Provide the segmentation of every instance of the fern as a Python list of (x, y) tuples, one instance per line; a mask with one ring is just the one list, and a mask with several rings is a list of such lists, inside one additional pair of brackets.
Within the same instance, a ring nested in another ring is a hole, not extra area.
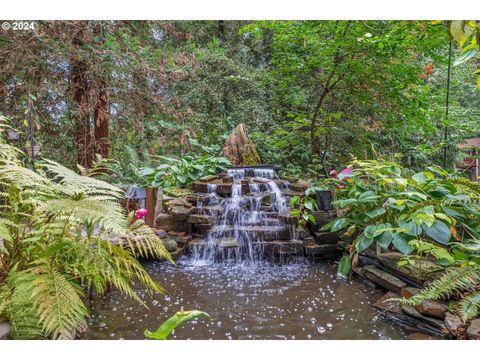
[(83, 292), (80, 286), (74, 282), (68, 280), (65, 276), (55, 269), (46, 261), (43, 259), (37, 262), (36, 267), (26, 273), (17, 284), (17, 287), (25, 287), (25, 291), (30, 292), (32, 303), (37, 311), (40, 321), (43, 326), (43, 330), (54, 338), (65, 339), (73, 339), (77, 331), (86, 328), (86, 324), (85, 317), (89, 314), (81, 298)]
[(84, 303), (85, 291), (93, 290), (101, 296), (111, 285), (143, 304), (131, 285), (136, 281), (145, 286), (150, 293), (163, 292), (162, 287), (152, 280), (135, 257), (136, 255), (160, 257), (172, 260), (160, 238), (142, 221), (132, 221), (118, 203), (123, 194), (119, 188), (95, 178), (80, 175), (50, 160), (43, 160), (36, 172), (24, 167), (21, 160), (22, 153), (11, 146), (4, 143), (1, 136), (3, 125), (0, 118), (0, 192), (2, 196), (0, 226), (0, 315), (8, 319), (11, 325), (11, 338), (30, 338), (43, 337), (69, 339), (73, 338), (85, 329), (88, 311)]
[(456, 307), (464, 321), (466, 321), (478, 315), (480, 311), (480, 293), (475, 291), (476, 288), (480, 283), (480, 264), (461, 268), (448, 268), (443, 276), (439, 279), (433, 282), (421, 292), (408, 299), (399, 299), (400, 302), (411, 305), (417, 305), (421, 303), (425, 300), (447, 299), (453, 295), (460, 292), (467, 292), (474, 291), (473, 293), (467, 296), (458, 303)]
[(419, 305), (422, 301), (427, 300), (445, 299), (460, 291), (466, 291), (476, 288), (474, 287), (480, 283), (480, 266), (476, 265), (462, 268), (448, 268), (443, 276), (439, 279), (433, 282), (420, 293), (408, 299), (403, 299), (402, 302), (411, 305)]
[(465, 322), (474, 318), (480, 314), (480, 292), (476, 291), (459, 301), (457, 305), (463, 321)]

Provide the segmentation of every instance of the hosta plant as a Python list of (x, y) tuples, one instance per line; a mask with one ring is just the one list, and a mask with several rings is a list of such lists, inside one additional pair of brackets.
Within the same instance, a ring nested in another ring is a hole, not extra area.
[(161, 163), (156, 167), (145, 167), (141, 169), (139, 173), (146, 185), (150, 185), (155, 187), (162, 186), (163, 188), (178, 187), (184, 187), (203, 176), (217, 174), (218, 172), (225, 171), (228, 166), (231, 166), (231, 162), (225, 157), (217, 157), (208, 155), (196, 158), (191, 156), (185, 156), (180, 158), (161, 156), (154, 157)]
[[(480, 198), (480, 185), (461, 177), (451, 176), (441, 169), (433, 167), (425, 171), (410, 175), (396, 163), (372, 161), (353, 161), (353, 171), (349, 173), (348, 180), (336, 179), (328, 180), (346, 187), (337, 188), (335, 206), (343, 211), (343, 215), (324, 226), (324, 230), (343, 231), (354, 238), (353, 246), (349, 249), (348, 260), (355, 253), (359, 253), (374, 245), (384, 249), (393, 248), (407, 255), (417, 250), (435, 256), (441, 264), (446, 265), (475, 260), (475, 252), (468, 251), (468, 247), (478, 245), (480, 212), (479, 202)], [(347, 259), (341, 263), (346, 265)], [(344, 265), (343, 269), (350, 268)]]

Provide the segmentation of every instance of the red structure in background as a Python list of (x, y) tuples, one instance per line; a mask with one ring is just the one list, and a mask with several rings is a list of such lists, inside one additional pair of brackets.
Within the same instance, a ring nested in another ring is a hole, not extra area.
[(475, 138), (467, 139), (457, 147), (461, 149), (467, 150), (470, 152), (470, 156), (464, 159), (464, 163), (461, 164), (461, 167), (467, 169), (470, 175), (471, 180), (475, 181), (479, 181), (479, 169), (480, 161), (478, 157), (479, 153), (480, 145), (480, 137)]

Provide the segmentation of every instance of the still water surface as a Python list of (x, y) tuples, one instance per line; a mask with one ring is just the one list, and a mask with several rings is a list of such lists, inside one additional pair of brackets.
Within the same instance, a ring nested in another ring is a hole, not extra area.
[(151, 276), (165, 288), (168, 294), (150, 297), (141, 288), (137, 292), (150, 308), (141, 307), (136, 302), (117, 292), (111, 293), (108, 298), (94, 303), (86, 339), (142, 339), (145, 328), (153, 331), (165, 320), (177, 311), (197, 309), (208, 312), (212, 316), (213, 322), (203, 318), (178, 326), (169, 339), (404, 339), (408, 334), (396, 324), (384, 320), (372, 309), (371, 304), (380, 298), (383, 293), (368, 287), (355, 278), (346, 281), (336, 278), (336, 265), (332, 263), (314, 263), (304, 262), (285, 264), (263, 262), (255, 264), (230, 262), (206, 263), (193, 262), (189, 259), (180, 259), (175, 266), (165, 262), (145, 261), (144, 266)]

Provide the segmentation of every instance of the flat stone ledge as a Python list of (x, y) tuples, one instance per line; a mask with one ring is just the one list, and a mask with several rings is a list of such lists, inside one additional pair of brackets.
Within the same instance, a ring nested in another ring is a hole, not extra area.
[(340, 239), (337, 233), (331, 232), (315, 232), (313, 235), (315, 239), (318, 244), (336, 244), (338, 243)]
[(364, 276), (368, 279), (383, 287), (388, 290), (392, 291), (396, 293), (401, 293), (402, 288), (407, 287), (407, 284), (401, 280), (387, 272), (379, 269), (373, 265), (369, 265), (364, 267)]

